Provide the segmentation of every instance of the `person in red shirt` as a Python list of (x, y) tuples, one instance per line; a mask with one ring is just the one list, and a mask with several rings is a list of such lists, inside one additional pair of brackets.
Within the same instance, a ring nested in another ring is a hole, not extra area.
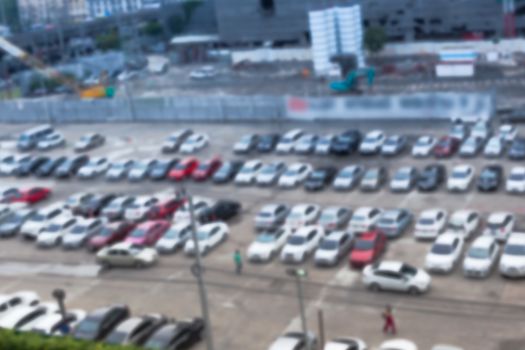
[(383, 313), (384, 324), (383, 331), (384, 334), (390, 333), (394, 335), (396, 334), (396, 329), (394, 317), (392, 311), (392, 307), (389, 305), (387, 305), (384, 312)]

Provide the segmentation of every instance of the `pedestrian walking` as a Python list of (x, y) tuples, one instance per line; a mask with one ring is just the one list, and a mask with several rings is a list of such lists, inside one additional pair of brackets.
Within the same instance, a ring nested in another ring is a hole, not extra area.
[(396, 334), (396, 329), (394, 317), (392, 311), (392, 307), (389, 305), (387, 305), (382, 315), (384, 320), (383, 333), (386, 334), (390, 333), (394, 335)]
[(240, 249), (236, 249), (234, 253), (233, 258), (235, 266), (235, 270), (238, 275), (242, 274), (242, 259), (241, 252), (238, 250)]

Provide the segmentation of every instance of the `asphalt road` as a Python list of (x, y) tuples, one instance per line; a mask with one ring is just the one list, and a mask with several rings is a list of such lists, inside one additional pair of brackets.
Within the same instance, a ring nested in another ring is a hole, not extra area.
[[(525, 208), (522, 197), (503, 193), (485, 194), (472, 190), (465, 194), (450, 194), (443, 190), (433, 193), (392, 194), (387, 189), (369, 194), (357, 192), (339, 193), (329, 190), (313, 194), (307, 193), (301, 188), (293, 190), (238, 188), (233, 185), (216, 186), (210, 183), (196, 184), (189, 182), (185, 185), (191, 193), (216, 199), (225, 198), (240, 200), (243, 206), (242, 216), (231, 224), (231, 238), (204, 258), (216, 349), (266, 349), (273, 339), (284, 331), (300, 327), (295, 285), (285, 274), (285, 267), (277, 261), (261, 265), (246, 265), (243, 277), (233, 274), (232, 252), (239, 247), (243, 252), (254, 238), (253, 217), (263, 204), (276, 202), (293, 203), (310, 202), (322, 205), (344, 205), (354, 209), (366, 205), (388, 208), (408, 208), (416, 215), (425, 209), (441, 206), (450, 212), (464, 208), (477, 209), (485, 215), (496, 210), (508, 210), (518, 213), (518, 230), (525, 229)], [(522, 315), (525, 310), (523, 295), (523, 281), (502, 279), (496, 272), (485, 281), (466, 280), (458, 269), (449, 275), (433, 276), (432, 288), (427, 295), (416, 297), (387, 293), (369, 293), (360, 282), (359, 272), (349, 270), (344, 262), (334, 268), (318, 269), (309, 261), (304, 264), (309, 273), (305, 286), (308, 326), (317, 332), (317, 312), (323, 310), (327, 339), (350, 334), (363, 338), (373, 350), (385, 338), (381, 332), (381, 311), (386, 303), (393, 305), (401, 337), (414, 340), (424, 350), (437, 343), (452, 343), (468, 349), (525, 349), (525, 340), (521, 331), (525, 325)], [(68, 306), (90, 309), (111, 303), (121, 302), (129, 304), (135, 313), (163, 312), (178, 319), (199, 315), (200, 309), (195, 281), (189, 270), (192, 260), (179, 253), (161, 257), (158, 266), (145, 270), (114, 269), (94, 276), (92, 254), (83, 251), (39, 250), (33, 244), (16, 239), (1, 241), (0, 250), (0, 293), (32, 288), (48, 299), (54, 287), (66, 288)], [(357, 162), (366, 166), (382, 164), (392, 171), (404, 165), (414, 165), (419, 168), (436, 160), (414, 159), (407, 155), (391, 158), (350, 156), (341, 158), (310, 156), (305, 157), (268, 155), (234, 156), (231, 150), (234, 142), (245, 132), (283, 131), (298, 126), (320, 133), (334, 133), (350, 127), (360, 127), (363, 131), (380, 127), (391, 133), (401, 132), (413, 136), (429, 132), (438, 136), (446, 132), (447, 125), (393, 123), (269, 125), (221, 124), (104, 124), (59, 126), (70, 143), (67, 149), (52, 151), (52, 154), (71, 154), (70, 144), (86, 131), (102, 131), (108, 138), (107, 144), (91, 154), (107, 156), (112, 159), (160, 156), (159, 150), (162, 140), (173, 130), (185, 126), (210, 134), (211, 146), (198, 155), (204, 159), (219, 154), (225, 159), (240, 158), (282, 159), (289, 163), (299, 160), (317, 165), (332, 164), (340, 167)], [(53, 195), (49, 202), (59, 201), (76, 192), (82, 191), (150, 194), (174, 187), (174, 183), (108, 183), (101, 179), (90, 181), (71, 180), (67, 181), (3, 178), (2, 185), (46, 185), (52, 187)], [(402, 260), (421, 267), (430, 244), (414, 241), (410, 228), (402, 238), (390, 242), (384, 258)], [(14, 152), (12, 139), (21, 131), (27, 129), (28, 125), (3, 125), (0, 134), (2, 141), (0, 152)], [(478, 171), (483, 165), (495, 162), (478, 157), (466, 160), (455, 158), (440, 161), (449, 167), (464, 162), (474, 165)], [(518, 163), (501, 160), (507, 171)]]

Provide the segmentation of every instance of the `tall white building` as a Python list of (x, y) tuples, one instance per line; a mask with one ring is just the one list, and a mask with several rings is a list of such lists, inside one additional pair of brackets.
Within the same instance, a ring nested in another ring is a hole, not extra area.
[(42, 24), (62, 22), (80, 21), (84, 20), (88, 14), (85, 0), (18, 0), (19, 13), (22, 24), (26, 26), (30, 26), (34, 24)]
[(103, 17), (110, 16), (120, 13), (128, 13), (133, 12), (144, 9), (158, 8), (161, 6), (162, 0), (86, 0), (89, 16), (93, 18)]

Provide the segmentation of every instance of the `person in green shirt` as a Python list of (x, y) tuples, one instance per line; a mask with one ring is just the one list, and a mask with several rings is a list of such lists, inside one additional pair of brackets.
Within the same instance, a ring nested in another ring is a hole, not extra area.
[(236, 249), (234, 253), (233, 258), (235, 266), (235, 270), (238, 275), (242, 274), (242, 256), (239, 250), (240, 249)]

